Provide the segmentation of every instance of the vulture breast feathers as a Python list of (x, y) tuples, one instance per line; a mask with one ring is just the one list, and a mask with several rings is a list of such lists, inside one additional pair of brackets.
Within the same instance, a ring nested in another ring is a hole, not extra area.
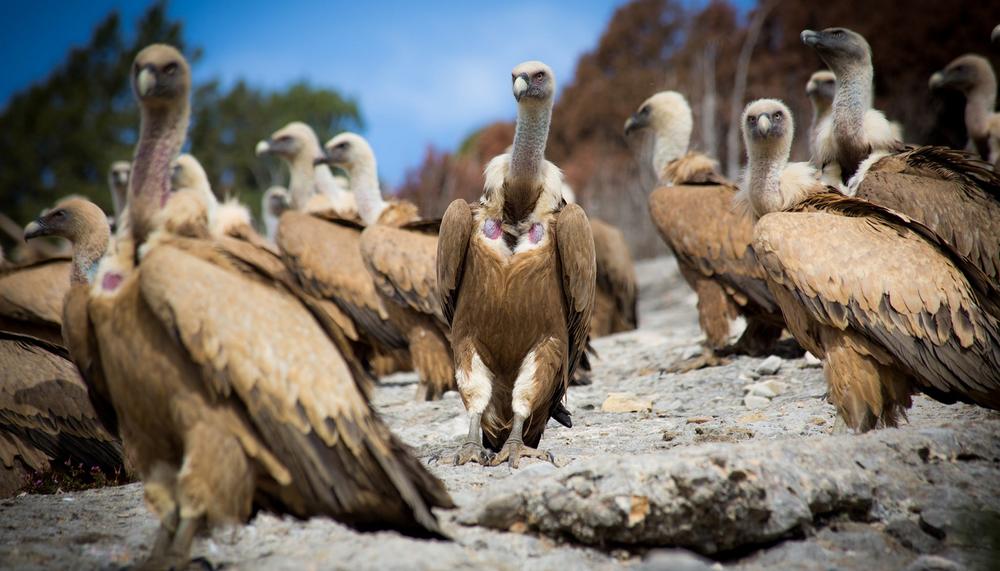
[[(832, 193), (813, 195), (788, 212), (768, 213), (757, 222), (754, 247), (771, 281), (820, 324), (840, 330), (852, 329), (887, 354), (927, 393), (944, 402), (963, 401), (1000, 409), (1000, 291), (982, 273), (924, 225), (889, 210), (866, 202)], [(796, 337), (810, 333), (799, 330)], [(815, 243), (830, 247), (815, 248)]]
[(902, 213), (928, 226), (961, 255), (969, 259), (993, 281), (1000, 283), (1000, 175), (991, 171), (988, 165), (963, 152), (941, 147), (926, 146), (912, 148), (886, 156), (875, 155), (862, 165), (856, 180), (850, 181), (856, 196)]

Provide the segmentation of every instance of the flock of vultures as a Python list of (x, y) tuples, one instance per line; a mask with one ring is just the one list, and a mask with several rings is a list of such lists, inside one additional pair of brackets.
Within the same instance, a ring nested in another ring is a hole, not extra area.
[[(619, 230), (586, 216), (545, 153), (556, 83), (551, 69), (539, 61), (521, 63), (510, 74), (518, 121), (513, 146), (486, 166), (484, 191), (477, 203), (455, 200), (441, 219), (425, 219), (413, 204), (382, 198), (373, 148), (359, 135), (343, 132), (321, 147), (312, 129), (292, 122), (257, 145), (256, 154), (283, 158), (291, 173), (288, 189), (274, 187), (265, 195), (266, 236), (255, 231), (245, 205), (216, 198), (197, 159), (182, 153), (190, 112), (191, 73), (184, 56), (169, 45), (151, 45), (137, 54), (129, 77), (142, 118), (132, 163), (115, 163), (110, 174), (115, 216), (76, 196), (61, 200), (24, 229), (24, 237), (57, 236), (72, 242), (72, 257), (5, 265), (0, 274), (0, 450), (8, 493), (61, 459), (107, 469), (122, 469), (143, 481), (145, 500), (161, 522), (147, 563), (155, 568), (186, 562), (195, 534), (218, 523), (246, 521), (259, 509), (305, 518), (324, 515), (359, 529), (390, 529), (418, 537), (443, 538), (433, 509), (454, 507), (448, 491), (385, 425), (367, 398), (377, 377), (403, 369), (418, 373), (420, 400), (457, 390), (469, 414), (469, 434), (451, 461), (516, 467), (524, 457), (553, 461), (540, 445), (548, 419), (572, 426), (564, 396), (574, 383), (587, 381), (590, 338), (636, 327), (636, 274)], [(996, 78), (986, 58), (965, 54), (929, 79), (932, 86), (963, 91), (970, 151), (903, 144), (900, 129), (873, 107), (873, 58), (867, 40), (849, 29), (802, 31), (802, 40), (830, 69), (813, 75), (806, 88), (813, 102), (810, 163), (789, 163), (795, 119), (781, 100), (764, 98), (747, 104), (740, 123), (749, 161), (741, 187), (723, 178), (713, 158), (688, 150), (693, 115), (683, 95), (670, 90), (650, 96), (625, 123), (625, 135), (650, 131), (659, 186), (649, 197), (649, 213), (696, 296), (706, 346), (700, 355), (668, 365), (676, 371), (716, 365), (732, 354), (764, 355), (791, 338), (821, 360), (840, 430), (864, 431), (898, 424), (918, 390), (937, 400), (1000, 408), (1000, 116), (995, 112)], [(730, 324), (740, 315), (747, 329), (730, 345)]]

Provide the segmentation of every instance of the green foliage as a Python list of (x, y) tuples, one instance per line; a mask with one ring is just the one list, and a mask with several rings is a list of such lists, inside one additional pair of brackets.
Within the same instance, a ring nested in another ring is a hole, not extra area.
[[(13, 96), (0, 115), (0, 203), (4, 212), (23, 225), (60, 198), (70, 194), (84, 195), (110, 212), (111, 201), (106, 172), (113, 161), (131, 158), (138, 131), (139, 117), (128, 80), (134, 55), (145, 46), (155, 42), (170, 43), (183, 51), (196, 69), (200, 53), (185, 46), (181, 22), (169, 20), (164, 2), (153, 4), (140, 19), (133, 34), (127, 32), (117, 12), (111, 13), (96, 27), (87, 45), (71, 50), (64, 62), (43, 81)], [(271, 184), (282, 182), (287, 176), (277, 162), (254, 157), (255, 143), (291, 120), (301, 120), (315, 127), (322, 141), (345, 128), (359, 129), (362, 125), (358, 104), (329, 89), (317, 88), (303, 81), (277, 92), (265, 92), (240, 81), (226, 89), (214, 80), (194, 87), (192, 122), (188, 148), (204, 165), (218, 194), (237, 194), (258, 212), (261, 192)]]

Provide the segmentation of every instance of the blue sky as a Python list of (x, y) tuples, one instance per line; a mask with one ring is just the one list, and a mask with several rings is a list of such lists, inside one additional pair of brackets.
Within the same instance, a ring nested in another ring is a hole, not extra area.
[[(380, 175), (393, 187), (401, 182), (407, 169), (419, 164), (429, 143), (440, 149), (452, 149), (474, 129), (492, 120), (512, 118), (516, 112), (509, 84), (509, 70), (520, 61), (537, 58), (549, 64), (562, 84), (570, 81), (578, 55), (594, 48), (610, 16), (624, 0), (586, 0), (569, 3), (513, 0), (502, 2), (410, 2), (272, 1), (213, 2), (205, 0), (174, 0), (167, 8), (171, 17), (183, 20), (188, 45), (202, 47), (205, 54), (194, 69), (195, 81), (218, 77), (227, 83), (242, 77), (258, 87), (278, 88), (303, 77), (316, 85), (332, 87), (359, 100), (367, 126), (365, 134), (371, 141), (379, 159)], [(1, 2), (0, 52), (6, 68), (0, 76), (0, 105), (6, 102), (11, 94), (45, 77), (49, 69), (61, 62), (70, 47), (87, 42), (93, 27), (112, 9), (120, 10), (130, 30), (147, 3), (116, 0), (62, 1), (34, 0), (27, 2)]]

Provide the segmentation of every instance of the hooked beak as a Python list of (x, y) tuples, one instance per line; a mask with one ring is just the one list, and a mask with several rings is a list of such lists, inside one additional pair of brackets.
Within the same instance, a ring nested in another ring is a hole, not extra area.
[(513, 84), (513, 93), (516, 101), (519, 102), (523, 96), (527, 91), (529, 87), (528, 79), (526, 74), (520, 74), (515, 80)]
[(266, 154), (270, 152), (271, 148), (270, 144), (268, 140), (260, 140), (255, 147), (255, 155), (260, 156)]
[(944, 74), (940, 71), (936, 71), (938, 72), (933, 73), (929, 80), (929, 88), (933, 90), (943, 85), (945, 79)]
[(30, 222), (25, 228), (24, 231), (24, 240), (26, 241), (30, 239), (45, 235), (45, 230), (41, 223), (37, 220)]
[(325, 165), (331, 166), (332, 162), (330, 156), (327, 154), (325, 154), (320, 157), (314, 159), (313, 164), (314, 166)]
[(757, 127), (758, 131), (761, 136), (767, 136), (770, 130), (771, 126), (771, 122), (769, 118), (765, 115), (761, 115), (758, 120)]
[(644, 117), (641, 117), (636, 114), (632, 114), (626, 121), (624, 125), (624, 133), (627, 138), (631, 133), (646, 127), (647, 123)]
[(139, 72), (137, 79), (137, 86), (139, 97), (145, 97), (155, 88), (156, 82), (156, 77), (154, 73), (150, 68), (146, 67)]
[(807, 30), (802, 31), (800, 35), (802, 42), (807, 45), (811, 47), (815, 47), (820, 41), (820, 33), (812, 30)]

